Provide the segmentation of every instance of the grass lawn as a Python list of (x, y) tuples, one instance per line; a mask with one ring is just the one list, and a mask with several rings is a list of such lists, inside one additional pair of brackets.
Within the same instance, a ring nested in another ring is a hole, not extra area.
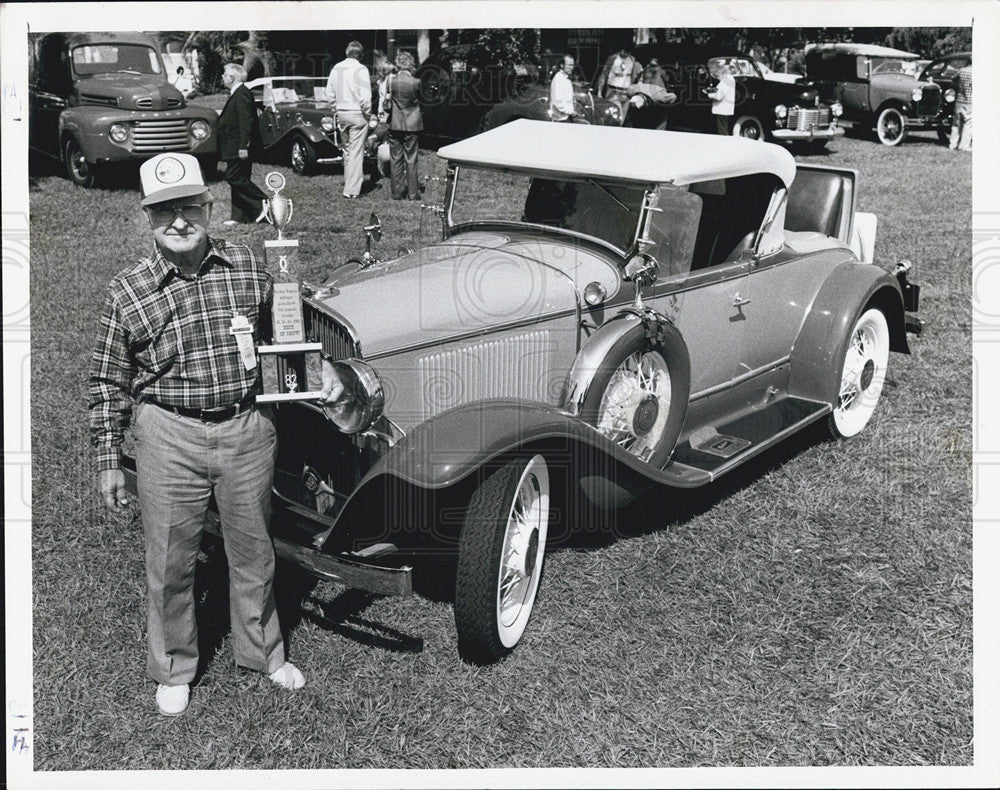
[[(153, 683), (145, 677), (143, 539), (138, 516), (106, 514), (98, 502), (87, 427), (87, 368), (108, 280), (148, 251), (150, 240), (133, 178), (107, 190), (81, 191), (52, 171), (38, 170), (31, 180), (31, 277), (35, 767), (38, 771), (103, 769), (406, 768), (593, 766), (971, 765), (973, 758), (972, 704), (971, 159), (915, 134), (895, 150), (862, 139), (844, 138), (807, 160), (860, 171), (859, 209), (879, 215), (876, 261), (885, 267), (912, 258), (927, 326), (909, 358), (893, 354), (882, 403), (867, 430), (853, 440), (826, 443), (813, 432), (796, 437), (705, 490), (656, 490), (612, 518), (608, 529), (550, 553), (534, 617), (517, 652), (494, 668), (473, 668), (458, 659), (447, 579), (408, 599), (384, 599), (307, 579), (282, 566), (277, 581), (290, 658), (305, 672), (309, 685), (295, 695), (272, 689), (265, 678), (234, 668), (230, 649), (224, 561), (212, 550), (198, 569), (203, 669), (186, 716), (168, 720), (156, 714)], [(328, 267), (364, 250), (361, 226), (374, 208), (386, 228), (380, 255), (436, 239), (436, 221), (412, 202), (388, 200), (388, 184), (353, 202), (340, 199), (341, 177), (335, 170), (303, 178), (280, 166), (296, 208), (288, 234), (299, 239), (306, 280), (319, 280)], [(274, 229), (258, 226), (224, 234), (262, 249)], [(230, 208), (228, 186), (216, 178), (214, 234)], [(422, 169), (443, 177), (443, 166), (432, 153), (422, 152)], [(439, 201), (442, 183), (431, 181), (426, 198)], [(258, 184), (269, 168), (255, 167)]]

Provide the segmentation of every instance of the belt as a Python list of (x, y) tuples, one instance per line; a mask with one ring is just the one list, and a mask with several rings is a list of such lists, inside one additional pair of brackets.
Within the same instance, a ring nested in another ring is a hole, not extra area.
[(168, 405), (152, 402), (158, 407), (182, 416), (208, 422), (222, 422), (233, 418), (246, 411), (255, 404), (255, 394), (250, 394), (237, 403), (229, 406), (215, 409), (202, 409)]

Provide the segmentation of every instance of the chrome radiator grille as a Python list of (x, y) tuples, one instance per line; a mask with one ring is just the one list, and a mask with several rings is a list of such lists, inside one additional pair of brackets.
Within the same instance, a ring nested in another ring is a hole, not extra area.
[(132, 127), (133, 150), (142, 152), (179, 151), (189, 150), (188, 120), (182, 119), (172, 119), (170, 120), (152, 120), (136, 121)]
[(360, 357), (360, 352), (347, 330), (331, 317), (321, 312), (307, 303), (304, 303), (304, 328), (307, 339), (311, 342), (321, 342), (325, 353), (332, 356), (335, 360)]
[(790, 108), (788, 115), (788, 128), (795, 130), (808, 130), (813, 127), (826, 126), (831, 122), (831, 112), (829, 108), (808, 109)]
[(546, 329), (503, 339), (478, 343), (458, 349), (424, 356), (418, 362), (420, 381), (420, 406), (424, 420), (455, 406), (475, 400), (490, 398), (515, 398), (547, 402), (553, 400), (552, 393), (562, 382), (553, 381), (549, 363), (550, 337)]

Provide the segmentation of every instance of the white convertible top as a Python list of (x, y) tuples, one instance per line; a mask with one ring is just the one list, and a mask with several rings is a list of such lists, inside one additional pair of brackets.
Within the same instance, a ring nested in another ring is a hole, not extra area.
[(438, 155), (450, 162), (529, 172), (534, 175), (591, 177), (604, 180), (685, 185), (702, 181), (769, 172), (790, 186), (795, 174), (795, 160), (788, 151), (776, 145), (740, 138), (716, 135), (527, 120), (520, 119), (486, 132), (438, 149)]

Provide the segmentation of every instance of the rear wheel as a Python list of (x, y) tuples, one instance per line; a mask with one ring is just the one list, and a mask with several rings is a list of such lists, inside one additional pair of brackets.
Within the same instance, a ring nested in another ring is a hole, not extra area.
[(464, 660), (478, 664), (494, 663), (512, 651), (521, 639), (533, 609), (541, 574), (549, 522), (550, 485), (546, 462), (540, 454), (506, 463), (483, 480), (470, 499), (460, 536), (454, 609), (459, 653)]
[(68, 177), (74, 184), (86, 188), (93, 188), (97, 183), (97, 167), (88, 163), (81, 148), (75, 138), (71, 136), (66, 139), (64, 146), (64, 160)]
[(862, 314), (852, 329), (842, 363), (838, 397), (828, 421), (829, 432), (836, 438), (853, 436), (861, 432), (868, 423), (878, 403), (886, 375), (889, 350), (889, 328), (884, 314), (878, 308), (870, 308)]
[(292, 139), (290, 147), (290, 164), (292, 169), (297, 173), (301, 175), (306, 175), (314, 169), (317, 157), (315, 149), (310, 142), (301, 136), (297, 136)]
[(899, 109), (889, 107), (884, 109), (879, 113), (876, 124), (876, 134), (881, 143), (888, 146), (895, 146), (899, 144), (905, 139), (906, 133), (905, 119)]

